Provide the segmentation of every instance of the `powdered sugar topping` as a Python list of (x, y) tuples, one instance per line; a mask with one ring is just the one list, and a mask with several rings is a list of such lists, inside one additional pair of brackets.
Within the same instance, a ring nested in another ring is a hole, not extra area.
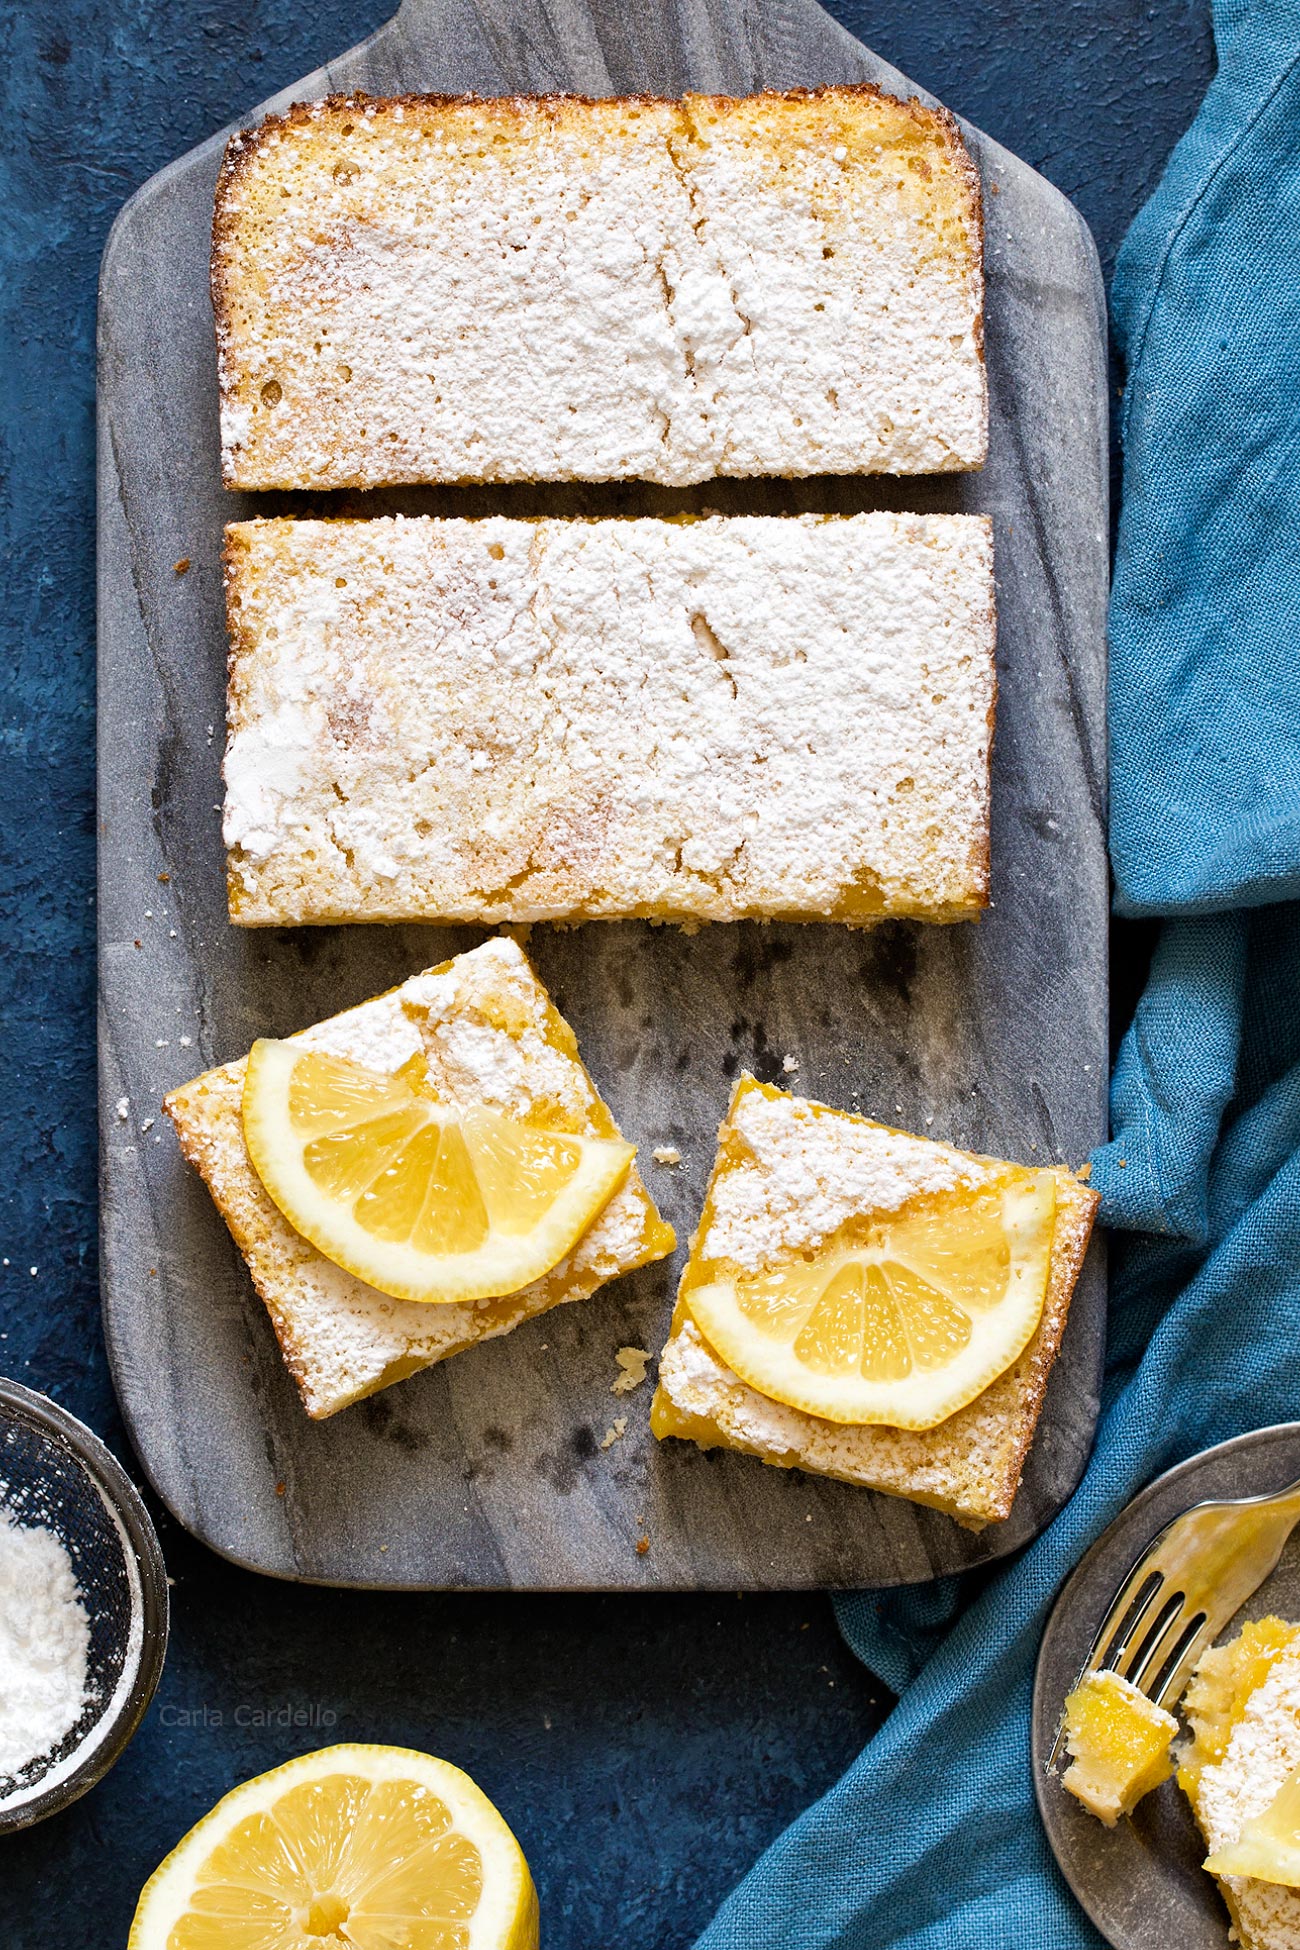
[(712, 1188), (712, 1217), (698, 1250), (703, 1259), (726, 1259), (748, 1272), (756, 1272), (788, 1255), (818, 1245), (854, 1216), (896, 1210), (914, 1196), (982, 1183), (988, 1174), (983, 1166), (953, 1149), (824, 1110), (799, 1098), (751, 1089), (741, 1094), (730, 1117), (731, 1128), (744, 1145), (743, 1156), (721, 1169)]

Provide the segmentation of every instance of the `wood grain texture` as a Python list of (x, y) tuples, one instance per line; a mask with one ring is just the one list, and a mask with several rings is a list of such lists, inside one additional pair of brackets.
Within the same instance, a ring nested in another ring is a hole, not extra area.
[[(648, 1436), (648, 1387), (626, 1401), (609, 1394), (618, 1345), (660, 1347), (676, 1273), (654, 1268), (315, 1427), (301, 1413), (261, 1309), (208, 1199), (155, 1119), (161, 1094), (198, 1070), (372, 993), (479, 938), (470, 930), (406, 928), (239, 933), (226, 924), (218, 814), (224, 678), (219, 531), (228, 518), (324, 505), (320, 498), (226, 496), (219, 485), (215, 366), (205, 274), (217, 138), (155, 177), (122, 212), (104, 255), (100, 323), (100, 825), (102, 1238), (105, 1324), (115, 1381), (142, 1462), (177, 1517), (220, 1552), (263, 1571), (330, 1582), (426, 1587), (741, 1588), (910, 1582), (1002, 1554), (1041, 1529), (1078, 1479), (1095, 1421), (1105, 1292), (1097, 1253), (1085, 1274), (1014, 1517), (977, 1538), (913, 1506)], [(1092, 243), (1072, 207), (1033, 172), (969, 129), (987, 191), (992, 460), (971, 480), (734, 482), (678, 493), (639, 486), (446, 490), (367, 497), (367, 506), (465, 513), (853, 510), (874, 505), (980, 509), (993, 515), (998, 558), (1001, 698), (995, 760), (992, 911), (977, 928), (720, 927), (689, 937), (636, 924), (534, 932), (531, 948), (625, 1129), (646, 1147), (676, 1143), (687, 1165), (648, 1172), (684, 1241), (697, 1212), (717, 1122), (739, 1066), (774, 1080), (792, 1053), (800, 1089), (983, 1150), (1077, 1164), (1103, 1134), (1106, 1060), (1104, 783), (1105, 401), (1103, 308)], [(389, 28), (244, 118), (334, 89), (621, 92), (759, 88), (866, 79), (918, 93), (811, 5), (658, 0), (634, 10), (561, 0), (410, 0)], [(627, 1437), (603, 1451), (599, 1437), (626, 1409)]]

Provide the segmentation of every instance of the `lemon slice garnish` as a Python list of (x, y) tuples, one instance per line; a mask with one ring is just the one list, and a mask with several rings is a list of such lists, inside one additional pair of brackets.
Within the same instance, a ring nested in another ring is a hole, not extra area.
[(794, 1257), (751, 1277), (719, 1261), (704, 1262), (684, 1294), (691, 1315), (716, 1352), (746, 1382), (772, 1400), (834, 1422), (922, 1429), (937, 1425), (980, 1394), (1021, 1355), (1039, 1324), (1047, 1289), (1055, 1214), (1055, 1186), (1050, 1174), (1011, 1169), (994, 1184), (921, 1197), (894, 1212), (853, 1221), (812, 1253)]
[(1207, 1857), (1203, 1867), (1215, 1876), (1244, 1876), (1292, 1887), (1300, 1887), (1300, 1770), (1286, 1776), (1269, 1805), (1244, 1824), (1238, 1838)]
[(329, 1945), (365, 1950), (537, 1950), (537, 1899), (524, 1855), (502, 1816), (468, 1777), (450, 1764), (418, 1752), (381, 1746), (340, 1745), (300, 1757), (233, 1790), (189, 1833), (144, 1886), (130, 1933), (127, 1950), (328, 1950)]
[(253, 1164), (272, 1200), (297, 1231), (336, 1264), (387, 1294), (421, 1302), (453, 1302), (511, 1294), (539, 1279), (565, 1257), (625, 1179), (635, 1148), (627, 1143), (544, 1129), (483, 1105), (460, 1109), (436, 1099), (427, 1088), (420, 1058), (389, 1075), (291, 1042), (262, 1039), (250, 1052), (243, 1094), (243, 1130)]

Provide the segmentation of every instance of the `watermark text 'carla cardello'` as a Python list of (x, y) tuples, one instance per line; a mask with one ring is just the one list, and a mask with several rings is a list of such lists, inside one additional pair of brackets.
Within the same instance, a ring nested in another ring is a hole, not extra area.
[(232, 1706), (216, 1707), (206, 1702), (186, 1704), (169, 1702), (159, 1707), (159, 1722), (164, 1728), (197, 1731), (217, 1730), (230, 1727), (249, 1730), (330, 1730), (337, 1725), (339, 1716), (336, 1710), (317, 1701), (262, 1700), (240, 1702)]

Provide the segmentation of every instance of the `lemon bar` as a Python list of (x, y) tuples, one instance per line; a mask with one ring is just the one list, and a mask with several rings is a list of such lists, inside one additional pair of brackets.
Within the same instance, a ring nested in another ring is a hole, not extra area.
[(776, 917), (866, 923), (891, 915), (946, 922), (976, 917), (988, 900), (989, 770), (995, 690), (991, 528), (983, 516), (870, 514), (847, 517), (561, 520), (256, 520), (227, 529), (227, 590), (231, 645), (224, 817), (231, 919), (245, 925), (442, 919), (481, 923), (640, 917), (685, 923)]
[(964, 1188), (974, 1194), (1016, 1168), (799, 1099), (745, 1077), (738, 1082), (719, 1135), (718, 1155), (660, 1366), (652, 1417), (654, 1433), (754, 1454), (768, 1464), (829, 1476), (939, 1508), (972, 1530), (1009, 1516), (1091, 1231), (1098, 1196), (1062, 1167), (1027, 1175), (1050, 1183), (1055, 1198), (1044, 1301), (1038, 1323), (1023, 1351), (982, 1393), (932, 1428), (834, 1421), (776, 1401), (741, 1379), (712, 1348), (692, 1314), (690, 1299), (710, 1264), (723, 1261), (756, 1278), (787, 1259), (810, 1254), (850, 1225), (900, 1215), (911, 1201)]
[(1062, 1776), (1063, 1786), (1106, 1826), (1114, 1826), (1121, 1815), (1128, 1815), (1143, 1797), (1175, 1773), (1169, 1750), (1178, 1732), (1178, 1720), (1118, 1673), (1107, 1670), (1088, 1673), (1066, 1700), (1064, 1710), (1067, 1744), (1072, 1763)]
[[(243, 1256), (309, 1415), (322, 1419), (371, 1393), (565, 1302), (585, 1299), (605, 1282), (672, 1251), (675, 1234), (660, 1218), (634, 1167), (565, 1260), (532, 1285), (500, 1299), (433, 1305), (393, 1299), (334, 1264), (294, 1230), (265, 1192), (244, 1144), (241, 1103), (247, 1058), (195, 1078), (165, 1100), (184, 1155), (201, 1173)], [(574, 1037), (516, 942), (498, 938), (405, 982), (401, 987), (302, 1032), (297, 1043), (389, 1074), (421, 1055), (439, 1098), (461, 1107), (486, 1105), (558, 1130), (617, 1139), (617, 1126), (580, 1059)]]
[[(1300, 1626), (1272, 1617), (1247, 1623), (1237, 1638), (1204, 1654), (1182, 1704), (1194, 1739), (1179, 1768), (1178, 1781), (1188, 1794), (1211, 1859), (1240, 1841), (1244, 1827), (1264, 1816), (1300, 1764)], [(1252, 1875), (1223, 1874), (1216, 1877), (1243, 1950), (1291, 1950), (1300, 1940), (1300, 1888)]]
[(736, 99), (333, 99), (300, 105), (230, 140), (216, 190), (212, 261), (225, 481), (236, 488), (354, 488), (408, 482), (642, 479), (677, 486), (718, 476), (925, 473), (982, 466), (987, 450), (987, 393), (983, 355), (982, 214), (978, 174), (947, 112), (852, 86)]

